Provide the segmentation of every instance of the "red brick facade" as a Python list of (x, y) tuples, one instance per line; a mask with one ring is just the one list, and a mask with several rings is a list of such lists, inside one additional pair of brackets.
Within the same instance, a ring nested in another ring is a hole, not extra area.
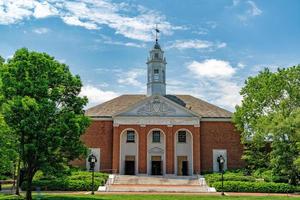
[(213, 149), (227, 149), (227, 164), (229, 169), (241, 168), (244, 164), (241, 158), (243, 151), (243, 147), (240, 142), (240, 134), (236, 130), (234, 126), (231, 122), (201, 122), (200, 128), (201, 130), (201, 151), (200, 149), (202, 161), (201, 168), (202, 171), (212, 171), (213, 163)]
[(199, 127), (192, 125), (176, 125), (172, 126), (162, 125), (146, 125), (142, 126), (138, 125), (121, 125), (113, 127), (113, 121), (93, 121), (82, 138), (85, 144), (90, 148), (101, 148), (100, 169), (104, 171), (113, 169), (119, 172), (120, 162), (120, 136), (123, 131), (129, 128), (135, 130), (138, 135), (138, 173), (143, 174), (147, 174), (147, 135), (151, 129), (157, 128), (164, 132), (166, 139), (165, 145), (166, 167), (166, 174), (175, 174), (174, 164), (175, 166), (174, 155), (174, 141), (176, 132), (180, 129), (188, 130), (192, 135), (192, 142), (193, 169), (194, 173), (199, 173), (205, 171), (212, 171), (213, 167), (213, 149), (227, 149), (228, 168), (231, 169), (244, 167), (241, 158), (243, 148), (240, 142), (240, 138), (239, 133), (235, 130), (234, 125), (230, 122), (201, 122)]

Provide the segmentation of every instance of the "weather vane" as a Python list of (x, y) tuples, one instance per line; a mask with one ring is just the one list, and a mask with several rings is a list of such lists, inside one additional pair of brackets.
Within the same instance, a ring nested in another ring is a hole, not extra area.
[(156, 36), (156, 43), (158, 40), (158, 33), (160, 32), (158, 28), (158, 27), (157, 23), (155, 29), (156, 34), (155, 38)]

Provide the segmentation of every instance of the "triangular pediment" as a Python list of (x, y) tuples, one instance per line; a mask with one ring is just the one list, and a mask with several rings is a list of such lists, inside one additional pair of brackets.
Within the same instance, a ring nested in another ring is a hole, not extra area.
[(189, 110), (182, 106), (162, 96), (158, 95), (153, 95), (134, 105), (121, 112), (114, 116), (149, 116), (170, 117), (194, 117), (198, 115), (196, 114), (195, 114)]

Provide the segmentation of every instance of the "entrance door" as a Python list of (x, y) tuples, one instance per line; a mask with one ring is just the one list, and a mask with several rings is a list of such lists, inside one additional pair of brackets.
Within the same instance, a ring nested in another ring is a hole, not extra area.
[(184, 175), (188, 175), (188, 165), (187, 156), (177, 156), (177, 175), (180, 176)]
[(161, 161), (152, 161), (152, 175), (162, 175), (161, 165)]
[(125, 175), (134, 175), (135, 173), (135, 161), (125, 161)]
[(135, 156), (125, 156), (125, 175), (135, 175)]
[(188, 161), (182, 161), (182, 174), (183, 176), (187, 176), (188, 174)]
[(151, 159), (151, 174), (154, 175), (162, 175), (162, 165), (161, 156), (152, 156)]

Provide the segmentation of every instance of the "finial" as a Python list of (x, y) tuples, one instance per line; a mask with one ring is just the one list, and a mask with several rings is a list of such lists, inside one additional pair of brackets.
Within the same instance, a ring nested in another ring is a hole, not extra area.
[(156, 35), (156, 44), (158, 41), (158, 33), (160, 32), (156, 23), (156, 29), (155, 27)]

